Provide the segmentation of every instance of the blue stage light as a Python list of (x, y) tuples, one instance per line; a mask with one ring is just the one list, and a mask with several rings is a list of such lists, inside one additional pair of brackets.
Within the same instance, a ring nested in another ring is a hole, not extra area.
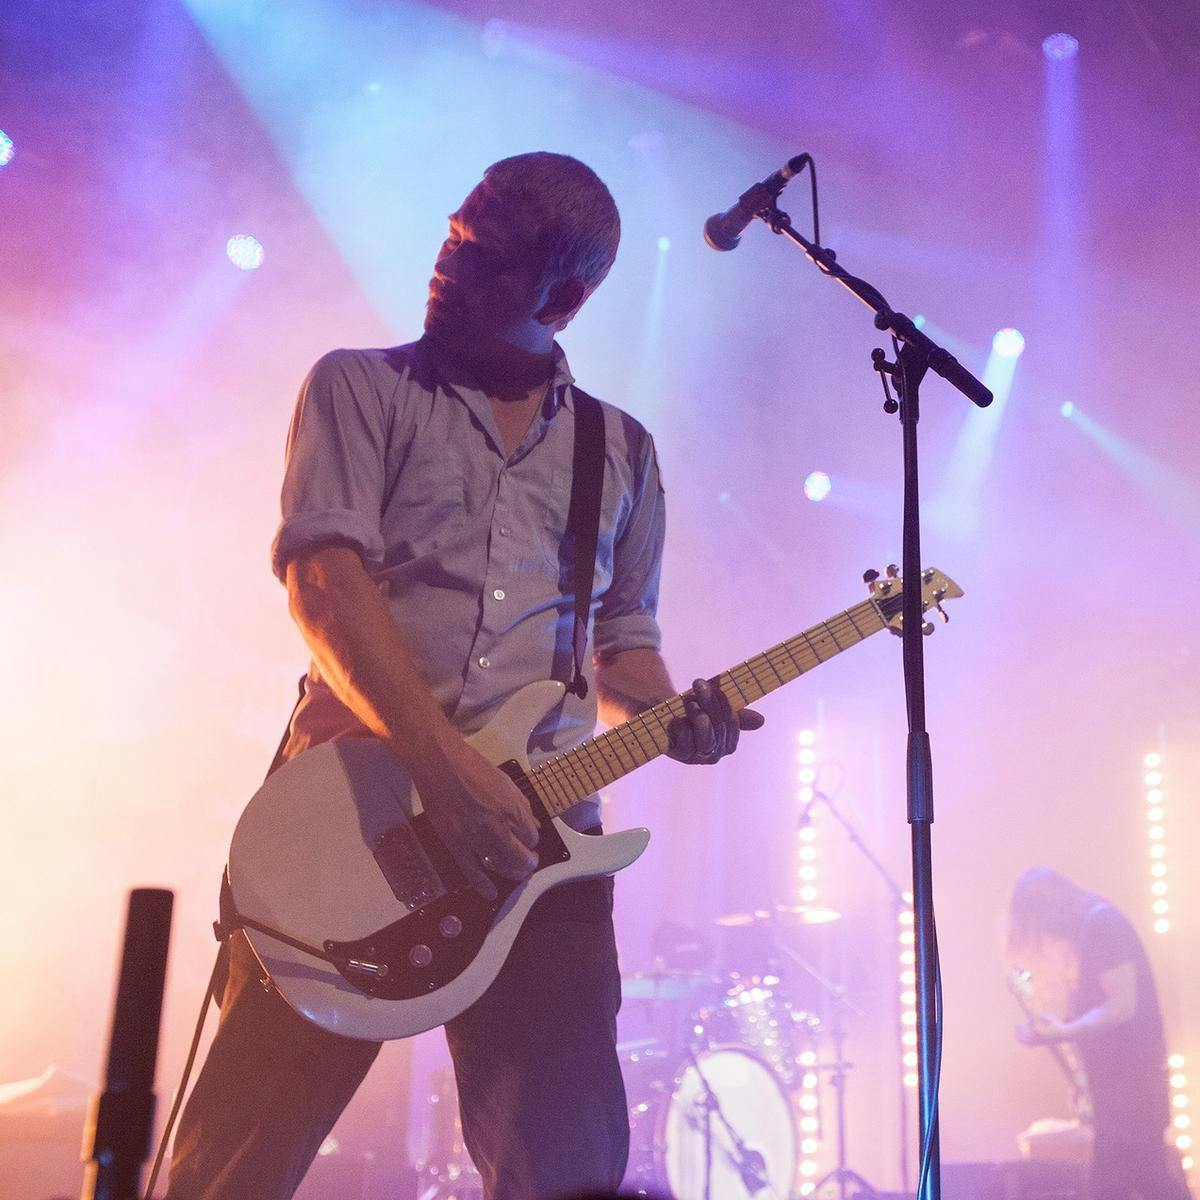
[(813, 471), (806, 477), (804, 484), (804, 493), (809, 500), (816, 502), (822, 501), (830, 494), (832, 486), (830, 478), (824, 471)]
[(1025, 347), (1025, 340), (1022, 334), (1014, 328), (1005, 328), (998, 331), (994, 336), (992, 346), (993, 351), (998, 357), (1016, 359), (1022, 354)]
[(15, 151), (14, 142), (4, 131), (0, 130), (0, 167), (8, 164), (13, 157)]
[(1045, 38), (1042, 43), (1043, 54), (1049, 59), (1055, 61), (1062, 61), (1075, 58), (1079, 51), (1079, 43), (1075, 37), (1065, 33), (1056, 33)]
[(660, 252), (666, 252), (670, 250), (671, 246), (671, 241), (669, 236), (663, 235), (657, 239), (657, 247)]
[(230, 238), (227, 243), (226, 252), (230, 262), (241, 270), (245, 271), (257, 269), (261, 266), (264, 258), (264, 248), (252, 235), (240, 234)]
[(1060, 415), (1066, 418), (1071, 418), (1075, 411), (1075, 406), (1073, 402), (1069, 401), (1065, 401), (1060, 407)]

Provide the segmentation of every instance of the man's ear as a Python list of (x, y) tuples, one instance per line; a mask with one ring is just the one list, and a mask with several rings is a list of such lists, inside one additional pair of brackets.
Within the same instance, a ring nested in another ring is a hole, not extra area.
[(556, 281), (550, 286), (544, 304), (534, 315), (535, 320), (544, 325), (561, 328), (574, 316), (588, 295), (588, 289), (584, 281), (576, 277)]

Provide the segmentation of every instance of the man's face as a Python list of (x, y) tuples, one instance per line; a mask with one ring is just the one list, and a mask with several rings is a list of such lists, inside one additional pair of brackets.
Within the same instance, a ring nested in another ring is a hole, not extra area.
[(498, 340), (524, 349), (545, 333), (545, 326), (535, 318), (545, 302), (548, 289), (541, 285), (542, 266), (531, 249), (531, 236), (523, 236), (517, 221), (508, 219), (498, 205), (483, 198), (480, 186), (468, 196), (459, 210), (450, 217), (450, 232), (438, 255), (430, 282), (425, 323), (425, 331), (452, 345), (481, 348)]

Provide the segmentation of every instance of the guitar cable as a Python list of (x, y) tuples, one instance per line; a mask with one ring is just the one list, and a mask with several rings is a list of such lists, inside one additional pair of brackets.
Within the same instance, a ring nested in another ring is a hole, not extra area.
[(943, 1033), (943, 1014), (942, 981), (940, 966), (940, 955), (937, 942), (936, 919), (931, 916), (933, 944), (935, 1004), (934, 1039), (934, 1067), (932, 1087), (932, 1103), (927, 1127), (922, 1141), (920, 1166), (915, 1200), (926, 1200), (932, 1165), (933, 1147), (939, 1124), (940, 1096), (940, 1079), (942, 1063)]
[(222, 963), (222, 956), (227, 950), (227, 943), (222, 943), (219, 948), (207, 986), (179, 1083), (175, 1093), (172, 1105), (160, 1137), (144, 1194), (143, 1200), (152, 1200), (154, 1190), (176, 1120), (179, 1114), (199, 1047), (210, 1004), (213, 999)]

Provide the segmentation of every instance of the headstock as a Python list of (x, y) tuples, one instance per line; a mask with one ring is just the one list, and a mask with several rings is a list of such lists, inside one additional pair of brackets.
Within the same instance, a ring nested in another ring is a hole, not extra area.
[[(868, 570), (863, 578), (887, 627), (896, 635), (901, 635), (903, 626), (902, 599), (904, 586), (898, 568), (890, 563), (882, 579), (878, 571)], [(922, 613), (932, 608), (944, 623), (950, 618), (942, 606), (943, 602), (961, 597), (964, 593), (954, 581), (936, 568), (925, 568), (921, 573), (921, 585)], [(929, 635), (935, 627), (928, 621), (922, 623), (922, 633)]]

